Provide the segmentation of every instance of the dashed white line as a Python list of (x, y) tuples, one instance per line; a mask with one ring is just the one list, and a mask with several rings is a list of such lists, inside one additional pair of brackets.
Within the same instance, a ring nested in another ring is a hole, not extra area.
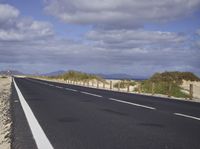
[(53, 147), (49, 140), (48, 139), (46, 135), (42, 129), (39, 123), (33, 113), (31, 109), (27, 103), (21, 92), (18, 87), (14, 79), (13, 78), (14, 85), (16, 89), (20, 102), (22, 106), (22, 108), (24, 112), (30, 128), (35, 141), (38, 149), (53, 149)]
[(65, 88), (65, 90), (67, 90), (77, 92), (77, 90), (68, 88)]
[(81, 93), (93, 96), (98, 97), (103, 97), (100, 95), (94, 94), (87, 92), (85, 92), (81, 91)]
[(193, 116), (188, 115), (179, 113), (174, 113), (174, 115), (176, 115), (188, 118), (198, 120), (200, 121), (200, 118)]
[(42, 82), (33, 80), (27, 79), (28, 80), (42, 84), (47, 85), (53, 87), (60, 88), (58, 89), (63, 89), (75, 92), (77, 92), (77, 90), (68, 88), (60, 87), (61, 86), (56, 86), (52, 84)]
[(57, 86), (55, 86), (56, 88), (63, 89), (63, 87)]
[(136, 106), (149, 109), (153, 110), (157, 109), (156, 108), (148, 106), (143, 105), (130, 102), (116, 99), (112, 98), (108, 98), (109, 100), (116, 101), (118, 102), (127, 104)]
[[(156, 108), (148, 106), (143, 105), (130, 102), (117, 99), (113, 98), (107, 98), (110, 100), (117, 101), (118, 102), (127, 104), (136, 106), (149, 109), (154, 110), (156, 110)], [(94, 94), (87, 92), (81, 91), (81, 93), (93, 96), (98, 97), (103, 97), (103, 96), (95, 94)], [(77, 92), (78, 91), (70, 88), (63, 88), (66, 90)], [(62, 88), (63, 87), (56, 86), (49, 84), (46, 85), (53, 86), (58, 88)]]

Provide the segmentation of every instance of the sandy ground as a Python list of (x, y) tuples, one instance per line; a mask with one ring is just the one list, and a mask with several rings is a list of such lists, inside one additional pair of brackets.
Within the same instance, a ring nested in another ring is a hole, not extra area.
[(181, 86), (184, 90), (185, 88), (185, 92), (189, 93), (190, 84), (193, 84), (193, 94), (194, 98), (198, 98), (200, 102), (200, 80), (199, 82), (195, 81), (186, 81), (184, 80), (182, 85)]
[(11, 78), (1, 78), (1, 75), (0, 77), (0, 149), (8, 149), (12, 148), (10, 146), (11, 140), (10, 142), (11, 128), (11, 119), (9, 111), (10, 105), (9, 101), (11, 85)]

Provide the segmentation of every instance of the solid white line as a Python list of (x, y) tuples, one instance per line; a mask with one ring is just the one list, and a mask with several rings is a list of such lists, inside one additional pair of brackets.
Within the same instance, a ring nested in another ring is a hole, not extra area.
[(193, 119), (198, 120), (200, 121), (200, 118), (192, 116), (179, 113), (173, 113), (176, 115), (184, 117)]
[(67, 88), (64, 89), (67, 90), (76, 92), (78, 91), (73, 89)]
[(13, 78), (14, 85), (16, 89), (20, 102), (24, 112), (30, 128), (35, 141), (38, 149), (53, 149), (53, 147), (48, 139), (46, 135), (42, 129), (39, 123), (33, 113), (31, 109), (24, 98), (16, 83), (14, 79)]
[(128, 104), (136, 106), (145, 108), (153, 110), (157, 109), (156, 108), (148, 106), (143, 105), (130, 102), (116, 99), (112, 98), (107, 98), (110, 100), (116, 101), (122, 103)]
[(100, 95), (94, 94), (86, 92), (84, 92), (82, 91), (81, 93), (93, 96), (98, 97), (103, 97)]

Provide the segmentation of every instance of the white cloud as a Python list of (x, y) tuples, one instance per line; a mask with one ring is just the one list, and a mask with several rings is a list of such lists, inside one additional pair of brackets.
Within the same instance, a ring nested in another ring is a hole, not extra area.
[(171, 32), (151, 31), (147, 31), (143, 30), (139, 29), (141, 30), (94, 30), (87, 33), (86, 36), (89, 40), (93, 40), (99, 46), (107, 47), (112, 48), (127, 48), (140, 47), (151, 46), (151, 47), (155, 46), (159, 46), (159, 47), (168, 45), (166, 46), (170, 47), (171, 46), (175, 46), (178, 44), (182, 44), (187, 39), (185, 35), (180, 34)]
[(165, 1), (159, 0), (45, 0), (46, 4), (45, 10), (50, 14), (57, 17), (62, 20), (68, 23), (84, 24), (88, 24), (98, 26), (112, 28), (112, 27), (116, 28), (127, 27), (136, 27), (146, 22), (160, 22), (173, 20), (187, 15), (195, 11), (199, 8), (200, 4), (200, 0), (163, 0)]
[[(76, 69), (89, 72), (102, 72), (111, 73), (122, 72), (132, 74), (141, 75), (143, 74), (148, 75), (154, 72), (162, 70), (170, 70), (193, 71), (200, 74), (199, 67), (199, 59), (200, 55), (199, 51), (190, 47), (190, 45), (185, 46), (184, 43), (190, 40), (186, 35), (171, 32), (151, 31), (147, 31), (140, 29), (119, 29), (105, 30), (102, 28), (96, 28), (86, 34), (85, 38), (81, 40), (84, 43), (61, 39), (57, 36), (55, 36), (51, 24), (41, 21), (37, 21), (33, 19), (28, 19), (21, 16), (19, 11), (14, 7), (10, 6), (18, 11), (17, 15), (11, 15), (0, 24), (0, 68), (11, 67), (15, 69), (19, 69), (32, 71), (49, 71), (57, 69)], [(143, 21), (148, 20), (157, 21), (156, 16), (160, 15), (164, 18), (161, 21), (181, 16), (182, 15), (177, 15), (169, 17), (164, 17), (162, 13), (153, 16), (151, 11), (145, 9), (149, 9), (155, 5), (157, 6), (163, 5), (167, 3), (172, 4), (169, 0), (163, 2), (158, 0), (158, 5), (155, 0), (150, 3), (146, 0), (147, 6), (144, 5), (144, 0), (136, 2), (136, 1), (121, 0), (111, 1), (92, 1), (89, 5), (89, 1), (80, 0), (56, 1), (52, 1), (46, 0), (51, 3), (47, 7), (48, 10), (52, 9), (52, 13), (69, 16), (70, 14), (71, 20), (66, 19), (64, 21), (72, 23), (91, 23), (95, 25), (99, 24), (102, 25), (104, 24), (111, 27), (116, 24), (120, 25), (123, 27), (127, 25), (126, 22), (129, 22), (135, 26), (137, 21)], [(193, 2), (196, 2), (192, 0), (190, 5), (188, 1), (180, 7), (188, 7), (187, 11), (183, 12), (179, 10), (182, 14), (186, 14), (195, 8)], [(136, 12), (136, 7), (143, 8), (145, 12), (139, 11), (138, 14), (138, 18), (135, 14)], [(121, 17), (125, 12), (128, 17)], [(181, 3), (182, 1), (175, 1), (175, 3)], [(148, 17), (147, 11), (151, 12)], [(92, 14), (88, 17), (86, 13)], [(171, 15), (167, 13), (166, 15)]]
[(53, 31), (52, 26), (50, 23), (42, 21), (37, 21), (30, 18), (25, 18), (20, 16), (19, 14), (20, 14), (19, 10), (18, 10), (12, 6), (7, 4), (0, 4), (0, 41), (22, 41), (27, 40), (38, 39), (51, 36), (54, 34)]
[(199, 58), (200, 54), (197, 50), (188, 48), (183, 46), (179, 44), (176, 48), (172, 47), (155, 47), (150, 44), (146, 46), (142, 44), (138, 44), (136, 47), (130, 46), (126, 48), (110, 47), (108, 45), (101, 47), (95, 44), (88, 44), (86, 45), (79, 42), (76, 42), (64, 39), (48, 38), (38, 40), (32, 40), (21, 42), (16, 41), (8, 42), (0, 42), (0, 64), (4, 64), (4, 66), (11, 66), (16, 69), (22, 67), (26, 71), (28, 70), (32, 72), (37, 70), (38, 71), (52, 71), (58, 69), (73, 69), (80, 70), (86, 72), (123, 73), (135, 74), (139, 76), (142, 75), (150, 75), (156, 71), (169, 70), (192, 71), (200, 74), (199, 67)]
[(10, 20), (11, 19), (17, 18), (18, 17), (20, 13), (19, 10), (18, 10), (12, 6), (7, 4), (0, 4), (0, 15), (1, 13), (0, 18), (0, 24), (4, 22), (6, 22)]
[(200, 37), (200, 29), (199, 29), (196, 31), (197, 35), (199, 35)]

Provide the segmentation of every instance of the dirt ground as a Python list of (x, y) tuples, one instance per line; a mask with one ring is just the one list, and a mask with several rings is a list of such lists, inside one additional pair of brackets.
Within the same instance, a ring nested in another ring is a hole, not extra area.
[(10, 146), (11, 140), (10, 142), (11, 128), (11, 119), (9, 111), (10, 106), (9, 97), (10, 99), (11, 85), (11, 78), (2, 78), (0, 75), (0, 149), (8, 149), (12, 148)]

